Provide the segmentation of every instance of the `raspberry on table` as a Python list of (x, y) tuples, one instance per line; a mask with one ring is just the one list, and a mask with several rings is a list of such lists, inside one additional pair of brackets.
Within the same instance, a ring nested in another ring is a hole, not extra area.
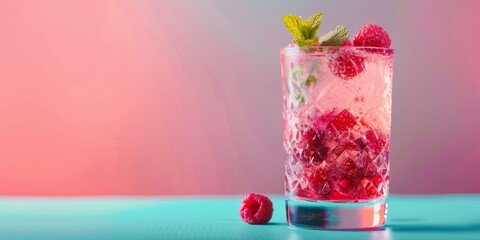
[(247, 223), (252, 224), (264, 224), (268, 223), (272, 216), (273, 212), (273, 205), (270, 199), (263, 195), (254, 193), (250, 193), (244, 197), (241, 203), (240, 208), (240, 213), (241, 219)]
[(353, 45), (355, 46), (374, 47), (389, 48), (391, 44), (391, 40), (387, 32), (381, 27), (377, 25), (373, 24), (367, 24), (358, 31), (353, 40)]

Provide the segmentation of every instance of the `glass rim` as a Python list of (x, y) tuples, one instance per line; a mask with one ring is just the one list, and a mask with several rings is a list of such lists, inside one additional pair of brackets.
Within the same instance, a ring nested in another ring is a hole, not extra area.
[(280, 49), (280, 54), (297, 54), (314, 55), (312, 56), (319, 55), (327, 55), (333, 53), (332, 50), (348, 50), (361, 52), (362, 51), (380, 54), (380, 55), (393, 56), (394, 54), (394, 49), (392, 48), (375, 47), (357, 46), (320, 46), (300, 47), (297, 46), (293, 47), (285, 47)]
[(363, 46), (317, 46), (301, 47), (295, 46), (293, 47), (284, 47), (279, 49), (282, 50), (308, 50), (327, 49), (341, 49), (364, 49), (379, 50), (390, 51), (394, 51), (394, 49), (392, 48), (377, 47)]

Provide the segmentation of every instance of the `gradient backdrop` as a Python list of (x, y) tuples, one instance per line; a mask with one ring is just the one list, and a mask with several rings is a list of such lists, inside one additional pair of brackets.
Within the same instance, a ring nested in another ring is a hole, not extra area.
[(391, 35), (396, 52), (393, 117), (391, 191), (395, 193), (427, 193), (480, 192), (480, 86), (479, 1), (382, 1), (261, 1), (253, 0), (231, 1), (218, 0), (148, 1), (65, 1), (61, 0), (33, 1), (6, 1), (0, 2), (0, 195), (223, 194), (251, 192), (283, 193), (283, 162), (279, 49), (291, 40), (280, 19), (283, 14), (290, 13), (306, 16), (318, 11), (324, 12), (324, 23), (319, 32), (330, 30), (337, 24), (345, 24), (353, 34), (364, 24), (372, 22), (384, 26)]

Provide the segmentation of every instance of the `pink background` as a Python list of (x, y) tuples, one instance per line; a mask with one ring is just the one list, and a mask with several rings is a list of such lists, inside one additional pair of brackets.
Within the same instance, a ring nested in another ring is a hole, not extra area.
[(4, 195), (223, 194), (251, 192), (283, 193), (283, 162), (279, 49), (291, 40), (279, 17), (290, 12), (306, 16), (318, 10), (325, 13), (321, 33), (331, 29), (337, 24), (345, 24), (353, 34), (364, 24), (371, 22), (384, 26), (391, 35), (396, 53), (394, 81), (391, 191), (395, 193), (427, 193), (480, 192), (480, 109), (480, 86), (479, 1), (350, 1), (216, 1), (212, 0), (198, 1), (1, 1), (0, 6), (0, 194)]

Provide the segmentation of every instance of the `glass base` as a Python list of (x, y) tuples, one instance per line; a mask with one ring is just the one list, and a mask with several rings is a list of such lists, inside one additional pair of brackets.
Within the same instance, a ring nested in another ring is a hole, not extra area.
[(331, 230), (370, 230), (380, 228), (385, 225), (386, 219), (387, 207), (386, 198), (368, 202), (359, 202), (355, 203), (351, 202), (308, 201), (290, 199), (286, 200), (287, 221), (290, 226), (318, 229)]

